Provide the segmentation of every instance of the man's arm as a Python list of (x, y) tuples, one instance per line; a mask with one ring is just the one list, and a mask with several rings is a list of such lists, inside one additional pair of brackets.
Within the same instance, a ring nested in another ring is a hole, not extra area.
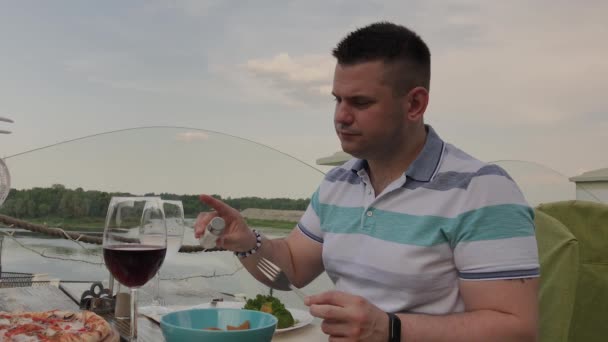
[[(241, 262), (250, 273), (259, 281), (271, 287), (277, 287), (271, 282), (256, 268), (261, 257), (265, 257), (279, 266), (296, 287), (303, 287), (316, 278), (324, 269), (322, 261), (322, 244), (309, 238), (296, 226), (286, 238), (280, 239), (270, 239), (262, 238), (262, 243), (257, 252), (241, 259)], [(207, 195), (201, 195), (200, 200), (215, 210), (214, 212), (200, 214), (195, 223), (195, 237), (200, 238), (212, 218), (219, 216), (225, 220), (226, 227), (218, 242), (218, 246), (233, 251), (248, 251), (255, 247), (257, 243), (255, 235), (239, 212), (222, 201)], [(281, 288), (281, 290), (289, 290), (289, 288)]]
[(300, 288), (307, 285), (323, 272), (324, 268), (322, 260), (322, 244), (311, 239), (304, 235), (297, 226), (296, 226), (286, 238), (276, 239), (269, 239), (263, 238), (261, 246), (257, 253), (251, 255), (241, 260), (241, 262), (250, 273), (259, 281), (269, 286), (274, 286), (256, 267), (260, 258), (264, 257), (276, 264), (284, 271), (294, 286)]
[(460, 289), (465, 305), (466, 312), (462, 313), (439, 316), (412, 314), (399, 314), (402, 324), (402, 341), (412, 342), (421, 341), (450, 341), (454, 342), (463, 341), (471, 342), (478, 341), (536, 341), (538, 337), (537, 325), (538, 321), (538, 301), (537, 296), (539, 280), (533, 279), (496, 280), (490, 281), (460, 281)]

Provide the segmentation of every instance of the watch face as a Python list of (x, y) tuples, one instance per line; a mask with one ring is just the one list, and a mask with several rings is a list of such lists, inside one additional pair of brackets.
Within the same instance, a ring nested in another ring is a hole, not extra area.
[(9, 193), (10, 189), (10, 175), (8, 169), (5, 164), (3, 160), (3, 159), (0, 158), (0, 206), (2, 205)]

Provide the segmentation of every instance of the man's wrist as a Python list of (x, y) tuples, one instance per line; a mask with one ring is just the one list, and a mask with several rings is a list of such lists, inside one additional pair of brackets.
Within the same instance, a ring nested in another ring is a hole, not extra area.
[(245, 247), (239, 252), (243, 252), (254, 249), (255, 248), (258, 241), (257, 240), (257, 234), (258, 236), (257, 230), (253, 229), (248, 229), (249, 231), (249, 235), (247, 244), (245, 244)]
[(262, 242), (262, 238), (260, 233), (257, 230), (253, 229), (251, 231), (253, 234), (255, 238), (255, 242), (254, 246), (250, 249), (245, 251), (235, 251), (234, 253), (237, 257), (242, 258), (240, 259), (245, 258), (250, 255), (254, 254), (258, 251), (261, 246)]

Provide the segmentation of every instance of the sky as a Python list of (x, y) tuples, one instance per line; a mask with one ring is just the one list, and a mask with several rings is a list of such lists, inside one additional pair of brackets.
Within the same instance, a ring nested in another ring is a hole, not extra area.
[(0, 156), (8, 156), (60, 141), (113, 130), (144, 126), (178, 126), (221, 132), (268, 145), (314, 166), (316, 160), (341, 149), (332, 126), (334, 102), (331, 91), (334, 63), (330, 49), (351, 30), (385, 19), (408, 27), (419, 33), (432, 50), (431, 102), (424, 118), (444, 139), (483, 161), (520, 160), (537, 163), (568, 177), (608, 166), (608, 97), (605, 93), (608, 88), (608, 2), (599, 0), (478, 1), (472, 0), (355, 1), (337, 0), (278, 1), (162, 0), (132, 1), (10, 1), (0, 0), (0, 115), (15, 120), (15, 124), (0, 123), (0, 128), (14, 131), (12, 135), (0, 135)]

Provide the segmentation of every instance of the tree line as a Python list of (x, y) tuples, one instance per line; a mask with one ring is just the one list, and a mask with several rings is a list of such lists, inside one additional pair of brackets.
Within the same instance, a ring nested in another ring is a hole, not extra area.
[[(7, 199), (0, 209), (0, 213), (6, 215), (21, 219), (32, 218), (57, 217), (71, 218), (92, 217), (105, 217), (111, 197), (116, 196), (135, 196), (128, 193), (96, 191), (98, 190), (68, 189), (63, 184), (55, 184), (47, 188), (37, 187), (23, 190), (11, 189)], [(224, 201), (231, 206), (239, 210), (250, 208), (292, 210), (305, 210), (310, 199), (271, 198), (249, 197), (233, 198), (229, 197), (223, 198), (219, 195), (212, 195)], [(163, 199), (170, 200), (182, 200), (185, 217), (195, 217), (200, 211), (210, 211), (209, 207), (200, 202), (197, 195), (182, 195), (167, 193), (156, 194), (149, 193), (145, 196), (159, 196)]]

